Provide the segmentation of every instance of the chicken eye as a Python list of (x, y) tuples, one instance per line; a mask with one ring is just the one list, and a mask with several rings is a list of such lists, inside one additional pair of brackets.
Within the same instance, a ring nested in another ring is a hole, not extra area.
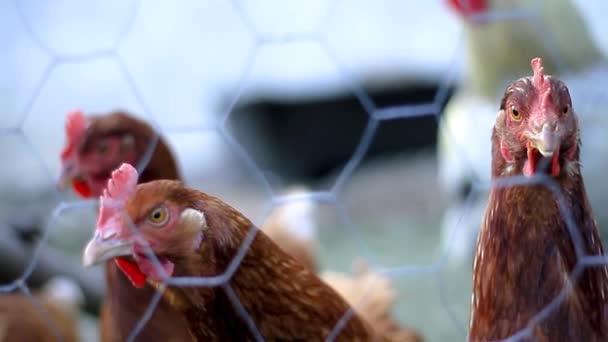
[(521, 117), (521, 113), (514, 107), (516, 106), (511, 106), (510, 112), (511, 116), (514, 121), (520, 121), (522, 116)]
[(568, 105), (566, 105), (562, 108), (562, 112), (563, 114), (567, 114), (570, 110), (570, 105), (566, 104)]
[(164, 207), (158, 207), (151, 212), (148, 217), (148, 221), (152, 224), (156, 226), (160, 226), (164, 225), (167, 221), (168, 217), (168, 213), (166, 208)]
[(133, 146), (134, 144), (135, 139), (132, 134), (127, 134), (122, 137), (120, 143), (120, 150), (123, 154), (129, 148)]

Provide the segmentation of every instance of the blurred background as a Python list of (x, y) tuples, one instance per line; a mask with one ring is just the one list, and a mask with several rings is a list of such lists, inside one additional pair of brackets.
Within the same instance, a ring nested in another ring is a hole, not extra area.
[(313, 217), (318, 229), (319, 257), (322, 269), (350, 272), (352, 261), (359, 257), (391, 276), (400, 295), (394, 311), (399, 320), (419, 330), (430, 341), (463, 341), (468, 323), (474, 241), (484, 207), (489, 171), (489, 136), (502, 91), (508, 82), (530, 73), (529, 60), (538, 55), (546, 60), (545, 72), (565, 78), (582, 122), (585, 179), (599, 224), (608, 230), (607, 192), (602, 172), (608, 164), (608, 151), (603, 144), (608, 122), (608, 69), (604, 56), (608, 51), (608, 24), (603, 20), (608, 4), (600, 0), (503, 0), (471, 1), (471, 5), (485, 3), (485, 9), (468, 15), (468, 7), (453, 1), (354, 0), (235, 1), (60, 1), (0, 0), (0, 148), (5, 160), (0, 165), (0, 278), (4, 292), (35, 291), (53, 275), (64, 275), (77, 282), (84, 295), (79, 328), (83, 341), (97, 341), (97, 310), (104, 291), (103, 267), (84, 270), (79, 263), (83, 246), (91, 236), (95, 220), (95, 202), (80, 201), (71, 191), (56, 191), (66, 114), (77, 107), (89, 115), (123, 109), (149, 121), (167, 138), (188, 185), (218, 196), (262, 225), (274, 198), (294, 186), (304, 186), (312, 192), (331, 192), (337, 201), (317, 202)]

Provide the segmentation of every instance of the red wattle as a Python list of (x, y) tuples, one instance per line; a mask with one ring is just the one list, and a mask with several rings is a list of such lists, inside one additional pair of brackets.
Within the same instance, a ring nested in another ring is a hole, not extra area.
[(84, 198), (89, 198), (93, 195), (91, 189), (85, 181), (79, 180), (73, 180), (72, 183), (74, 189), (77, 194)]
[(554, 153), (552, 157), (551, 164), (551, 172), (553, 177), (555, 177), (559, 176), (561, 169), (559, 163), (559, 149), (557, 149)]
[(136, 264), (124, 258), (119, 257), (114, 259), (117, 265), (123, 272), (131, 282), (134, 287), (138, 288), (142, 288), (146, 281), (146, 276), (139, 268)]
[(533, 176), (536, 171), (536, 158), (534, 154), (534, 150), (528, 147), (527, 152), (527, 158), (524, 164), (523, 170), (523, 174), (528, 177), (529, 177)]
[[(528, 177), (532, 177), (537, 170), (537, 164), (540, 157), (537, 151), (531, 148), (528, 148), (527, 153), (527, 158), (524, 164), (523, 169), (523, 174)], [(551, 164), (550, 166), (551, 176), (556, 177), (560, 176), (561, 168), (559, 162), (559, 149), (554, 152), (551, 158)]]
[(461, 15), (466, 16), (472, 14), (476, 14), (481, 12), (487, 9), (487, 0), (447, 0), (448, 4), (459, 12)]

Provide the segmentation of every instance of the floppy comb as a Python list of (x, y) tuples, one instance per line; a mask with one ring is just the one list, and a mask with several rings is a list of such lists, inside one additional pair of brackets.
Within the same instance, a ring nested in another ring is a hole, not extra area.
[(544, 73), (544, 68), (542, 58), (536, 57), (531, 60), (531, 66), (533, 71), (533, 75), (532, 80), (533, 86), (536, 90), (541, 107), (542, 108), (549, 108), (551, 105), (551, 87), (550, 82), (548, 82)]
[(534, 87), (535, 87), (540, 90), (544, 87), (544, 68), (542, 60), (540, 57), (536, 57), (531, 60), (531, 65), (533, 72), (533, 81)]
[(78, 144), (78, 141), (86, 129), (87, 124), (87, 120), (82, 111), (80, 110), (73, 110), (67, 114), (65, 129), (66, 138), (67, 142), (61, 154), (61, 159), (64, 161), (70, 157), (76, 149)]
[(122, 208), (135, 191), (139, 176), (137, 170), (131, 165), (127, 163), (123, 163), (120, 167), (113, 171), (102, 196), (100, 196), (100, 212), (96, 227), (103, 227), (109, 219), (119, 213)]

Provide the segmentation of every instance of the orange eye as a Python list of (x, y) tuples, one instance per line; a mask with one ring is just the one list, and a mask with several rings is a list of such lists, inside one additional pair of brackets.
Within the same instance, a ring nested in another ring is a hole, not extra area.
[(155, 209), (150, 213), (148, 217), (148, 221), (153, 225), (157, 226), (161, 226), (165, 224), (167, 221), (169, 216), (166, 208), (161, 206)]
[(516, 106), (511, 106), (510, 110), (510, 114), (513, 120), (516, 121), (520, 121), (522, 117), (521, 113), (514, 107)]

